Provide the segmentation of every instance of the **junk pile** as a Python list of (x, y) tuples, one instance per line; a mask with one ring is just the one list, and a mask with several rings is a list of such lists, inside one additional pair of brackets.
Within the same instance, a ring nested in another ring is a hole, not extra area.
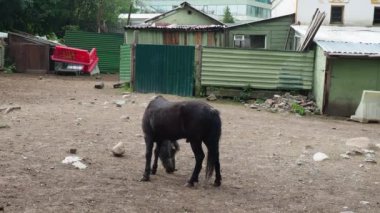
[(266, 99), (265, 101), (257, 99), (254, 103), (250, 104), (245, 104), (245, 106), (250, 108), (259, 110), (264, 109), (268, 110), (272, 112), (293, 112), (301, 115), (312, 114), (319, 114), (320, 111), (313, 100), (309, 99), (307, 96), (299, 95), (294, 96), (289, 93), (285, 93), (284, 95), (274, 95), (273, 98)]

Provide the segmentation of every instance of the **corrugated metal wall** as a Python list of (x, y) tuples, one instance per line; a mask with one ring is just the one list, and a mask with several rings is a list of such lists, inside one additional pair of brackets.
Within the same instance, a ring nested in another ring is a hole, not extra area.
[(301, 89), (308, 90), (312, 89), (314, 57), (314, 52), (304, 53), (296, 52), (274, 51), (252, 50), (217, 48), (212, 48), (204, 47), (202, 54), (202, 75), (201, 80), (202, 86), (242, 87), (250, 86), (251, 88), (262, 89)]
[(121, 45), (120, 48), (120, 70), (119, 75), (120, 81), (126, 82), (130, 82), (131, 72), (131, 46), (129, 45)]
[(150, 92), (179, 95), (184, 96), (193, 96), (194, 80), (194, 57), (195, 47), (191, 46), (180, 46), (158, 45), (137, 45), (136, 48), (135, 82), (135, 90), (139, 92)]
[(120, 59), (120, 45), (122, 45), (124, 40), (123, 34), (119, 34), (103, 33), (102, 34), (89, 32), (77, 31), (66, 31), (64, 39), (65, 39), (65, 44), (71, 47), (73, 47), (90, 50), (93, 48), (96, 48), (99, 59), (99, 68), (101, 73), (115, 73), (119, 71)]

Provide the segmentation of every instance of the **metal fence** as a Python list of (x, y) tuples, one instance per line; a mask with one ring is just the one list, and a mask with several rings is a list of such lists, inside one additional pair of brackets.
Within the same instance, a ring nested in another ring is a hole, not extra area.
[(78, 31), (66, 31), (64, 39), (66, 45), (73, 47), (89, 50), (89, 51), (93, 48), (97, 48), (97, 54), (99, 58), (99, 68), (101, 73), (115, 73), (119, 72), (120, 67), (120, 45), (122, 45), (124, 40), (123, 34), (105, 33), (98, 33)]
[(204, 47), (202, 53), (202, 65), (201, 82), (202, 86), (238, 87), (249, 87), (259, 89), (299, 89), (308, 90), (312, 89), (314, 62), (314, 52), (303, 53), (299, 52), (260, 50), (228, 49), (226, 48), (214, 48)]

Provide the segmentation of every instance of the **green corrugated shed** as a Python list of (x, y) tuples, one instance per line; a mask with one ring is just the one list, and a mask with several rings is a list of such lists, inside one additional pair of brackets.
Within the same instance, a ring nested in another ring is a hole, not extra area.
[(0, 70), (4, 69), (4, 62), (5, 64), (4, 60), (5, 56), (5, 53), (4, 48), (5, 50), (4, 45), (3, 47), (0, 43)]
[(120, 71), (119, 75), (120, 77), (120, 81), (126, 82), (130, 82), (131, 74), (131, 46), (129, 45), (121, 45), (120, 48)]
[(101, 73), (115, 73), (119, 72), (120, 60), (120, 47), (123, 43), (124, 39), (123, 34), (101, 33), (86, 32), (80, 31), (66, 31), (64, 39), (67, 46), (90, 50), (93, 48), (96, 48), (99, 59), (99, 68)]
[(311, 90), (312, 88), (314, 63), (314, 52), (303, 53), (299, 52), (281, 51), (257, 50), (232, 49), (222, 48), (214, 48), (204, 47), (202, 53), (202, 71), (201, 82), (202, 86), (238, 87), (244, 87), (248, 86), (257, 89), (298, 89)]

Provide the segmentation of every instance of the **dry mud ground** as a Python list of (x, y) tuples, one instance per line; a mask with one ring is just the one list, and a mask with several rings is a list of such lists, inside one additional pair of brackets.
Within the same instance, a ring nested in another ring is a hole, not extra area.
[[(118, 76), (102, 76), (106, 86), (103, 90), (94, 89), (95, 78), (47, 75), (40, 79), (38, 75), (14, 74), (0, 74), (0, 106), (16, 105), (21, 106), (21, 110), (15, 110), (7, 114), (0, 113), (0, 125), (8, 125), (9, 128), (0, 128), (0, 211), (9, 212), (341, 212), (345, 211), (362, 212), (380, 212), (380, 165), (363, 162), (365, 156), (357, 156), (345, 160), (339, 156), (350, 149), (345, 143), (348, 138), (367, 137), (376, 143), (380, 143), (380, 124), (363, 124), (325, 117), (299, 117), (292, 114), (276, 114), (246, 108), (240, 104), (216, 102), (210, 103), (222, 112), (223, 130), (220, 150), (223, 181), (221, 187), (216, 188), (204, 182), (204, 170), (202, 170), (199, 183), (193, 190), (183, 186), (189, 177), (195, 163), (189, 144), (180, 141), (181, 149), (177, 157), (178, 171), (170, 175), (165, 173), (160, 163), (158, 174), (151, 177), (151, 182), (139, 182), (144, 168), (144, 157), (145, 145), (141, 136), (141, 118), (146, 105), (153, 94), (133, 94), (122, 107), (117, 107), (111, 102), (122, 99), (122, 90), (111, 88)], [(82, 170), (61, 163), (71, 148), (77, 149), (77, 154), (89, 168)], [(126, 146), (126, 155), (121, 158), (113, 157), (109, 150), (121, 140)], [(322, 162), (314, 162), (311, 156), (318, 151), (326, 153), (330, 158)], [(170, 100), (184, 100), (188, 98), (165, 96)], [(129, 116), (129, 121), (122, 117)]]

